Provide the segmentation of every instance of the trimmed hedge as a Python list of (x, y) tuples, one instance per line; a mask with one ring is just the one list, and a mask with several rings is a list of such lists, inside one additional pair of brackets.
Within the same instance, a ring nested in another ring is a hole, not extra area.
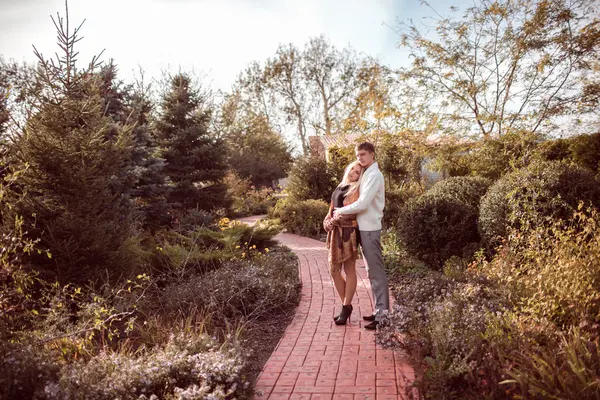
[(479, 200), (484, 194), (489, 184), (488, 180), (478, 177), (453, 177), (437, 183), (427, 192), (419, 197), (408, 201), (398, 221), (398, 235), (410, 253), (435, 268), (441, 268), (445, 260), (452, 256), (464, 256), (471, 252), (480, 241), (477, 225)]
[(498, 245), (501, 239), (507, 237), (508, 227), (536, 226), (552, 220), (568, 218), (579, 201), (590, 202), (595, 205), (600, 205), (600, 184), (591, 172), (582, 168), (555, 161), (553, 162), (537, 162), (527, 167), (515, 171), (504, 176), (492, 185), (482, 200), (480, 207), (479, 229), (482, 237), (490, 248)]

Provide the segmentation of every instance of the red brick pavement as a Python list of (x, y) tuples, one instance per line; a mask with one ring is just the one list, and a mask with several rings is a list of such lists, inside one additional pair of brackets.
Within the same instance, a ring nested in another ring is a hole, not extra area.
[[(255, 399), (288, 399), (293, 400), (306, 399), (347, 400), (370, 399), (374, 400), (403, 399), (404, 389), (414, 375), (413, 369), (401, 353), (384, 349), (375, 344), (374, 332), (363, 329), (362, 315), (369, 315), (373, 309), (370, 285), (363, 262), (359, 260), (357, 265), (358, 279), (357, 292), (353, 301), (354, 311), (346, 326), (334, 325), (333, 317), (339, 311), (340, 302), (329, 273), (325, 245), (319, 241), (287, 233), (276, 236), (280, 243), (290, 248), (299, 257), (302, 286), (301, 299), (293, 320), (287, 328), (283, 337), (267, 362), (257, 381)], [(259, 217), (248, 217), (240, 220), (250, 223), (255, 222)]]

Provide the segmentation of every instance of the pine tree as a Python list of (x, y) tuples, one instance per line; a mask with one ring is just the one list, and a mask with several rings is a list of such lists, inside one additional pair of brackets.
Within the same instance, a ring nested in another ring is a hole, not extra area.
[(79, 70), (76, 63), (75, 45), (79, 28), (69, 32), (67, 11), (66, 23), (60, 16), (54, 21), (58, 32), (59, 45), (65, 54), (56, 60), (47, 60), (36, 50), (39, 60), (38, 79), (43, 88), (39, 95), (37, 113), (28, 120), (24, 131), (15, 142), (15, 170), (26, 169), (19, 178), (26, 195), (14, 194), (14, 206), (9, 213), (3, 213), (4, 218), (14, 218), (15, 213), (23, 216), (26, 220), (29, 232), (41, 239), (40, 246), (47, 248), (52, 255), (52, 259), (41, 256), (31, 261), (64, 282), (83, 282), (101, 277), (116, 278), (132, 267), (127, 244), (133, 234), (132, 206), (128, 196), (116, 190), (115, 180), (122, 176), (128, 165), (131, 145), (131, 129), (127, 126), (114, 127), (110, 118), (105, 115), (96, 59), (92, 61), (87, 69)]
[(134, 125), (132, 133), (133, 143), (131, 158), (131, 173), (136, 177), (132, 193), (132, 198), (137, 209), (142, 215), (144, 227), (153, 230), (159, 227), (168, 225), (170, 221), (168, 210), (165, 162), (160, 156), (155, 136), (151, 130), (150, 115), (153, 107), (142, 82), (140, 87), (133, 91), (128, 99), (127, 106), (130, 111), (129, 121)]
[(200, 96), (189, 75), (184, 73), (180, 73), (170, 78), (170, 88), (163, 94), (160, 117), (157, 122), (156, 130), (166, 164), (165, 171), (170, 182), (168, 201), (177, 210), (193, 209), (210, 210), (228, 206), (226, 195), (226, 186), (221, 182), (226, 172), (225, 156), (226, 152), (222, 142), (209, 134), (208, 129), (210, 115), (203, 106)]
[(159, 156), (155, 141), (150, 129), (150, 116), (153, 106), (148, 95), (149, 88), (142, 81), (135, 87), (131, 85), (125, 85), (117, 77), (117, 65), (111, 60), (107, 65), (102, 67), (99, 73), (101, 93), (105, 115), (112, 119), (109, 137), (113, 137), (115, 132), (127, 125), (132, 126), (131, 137), (131, 147), (128, 168), (124, 169), (124, 174), (119, 181), (119, 191), (129, 194), (133, 201), (138, 215), (146, 228), (155, 228), (169, 224), (169, 217), (167, 213), (168, 207), (166, 200), (166, 178), (164, 170), (164, 161)]

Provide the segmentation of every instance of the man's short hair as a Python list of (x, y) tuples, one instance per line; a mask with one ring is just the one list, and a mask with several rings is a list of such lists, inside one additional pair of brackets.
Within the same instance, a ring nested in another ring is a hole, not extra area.
[(362, 143), (361, 143), (356, 146), (356, 151), (363, 150), (365, 150), (371, 153), (375, 153), (375, 148), (373, 144), (369, 142), (364, 142)]

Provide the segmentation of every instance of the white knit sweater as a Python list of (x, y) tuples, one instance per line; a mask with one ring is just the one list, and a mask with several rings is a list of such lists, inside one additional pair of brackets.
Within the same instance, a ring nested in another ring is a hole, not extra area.
[(349, 205), (335, 210), (340, 214), (344, 215), (349, 214), (357, 214), (357, 222), (361, 231), (375, 231), (383, 229), (381, 222), (383, 215), (383, 211), (385, 204), (385, 193), (384, 178), (376, 162), (369, 166), (363, 174), (360, 185), (360, 195), (357, 201)]

